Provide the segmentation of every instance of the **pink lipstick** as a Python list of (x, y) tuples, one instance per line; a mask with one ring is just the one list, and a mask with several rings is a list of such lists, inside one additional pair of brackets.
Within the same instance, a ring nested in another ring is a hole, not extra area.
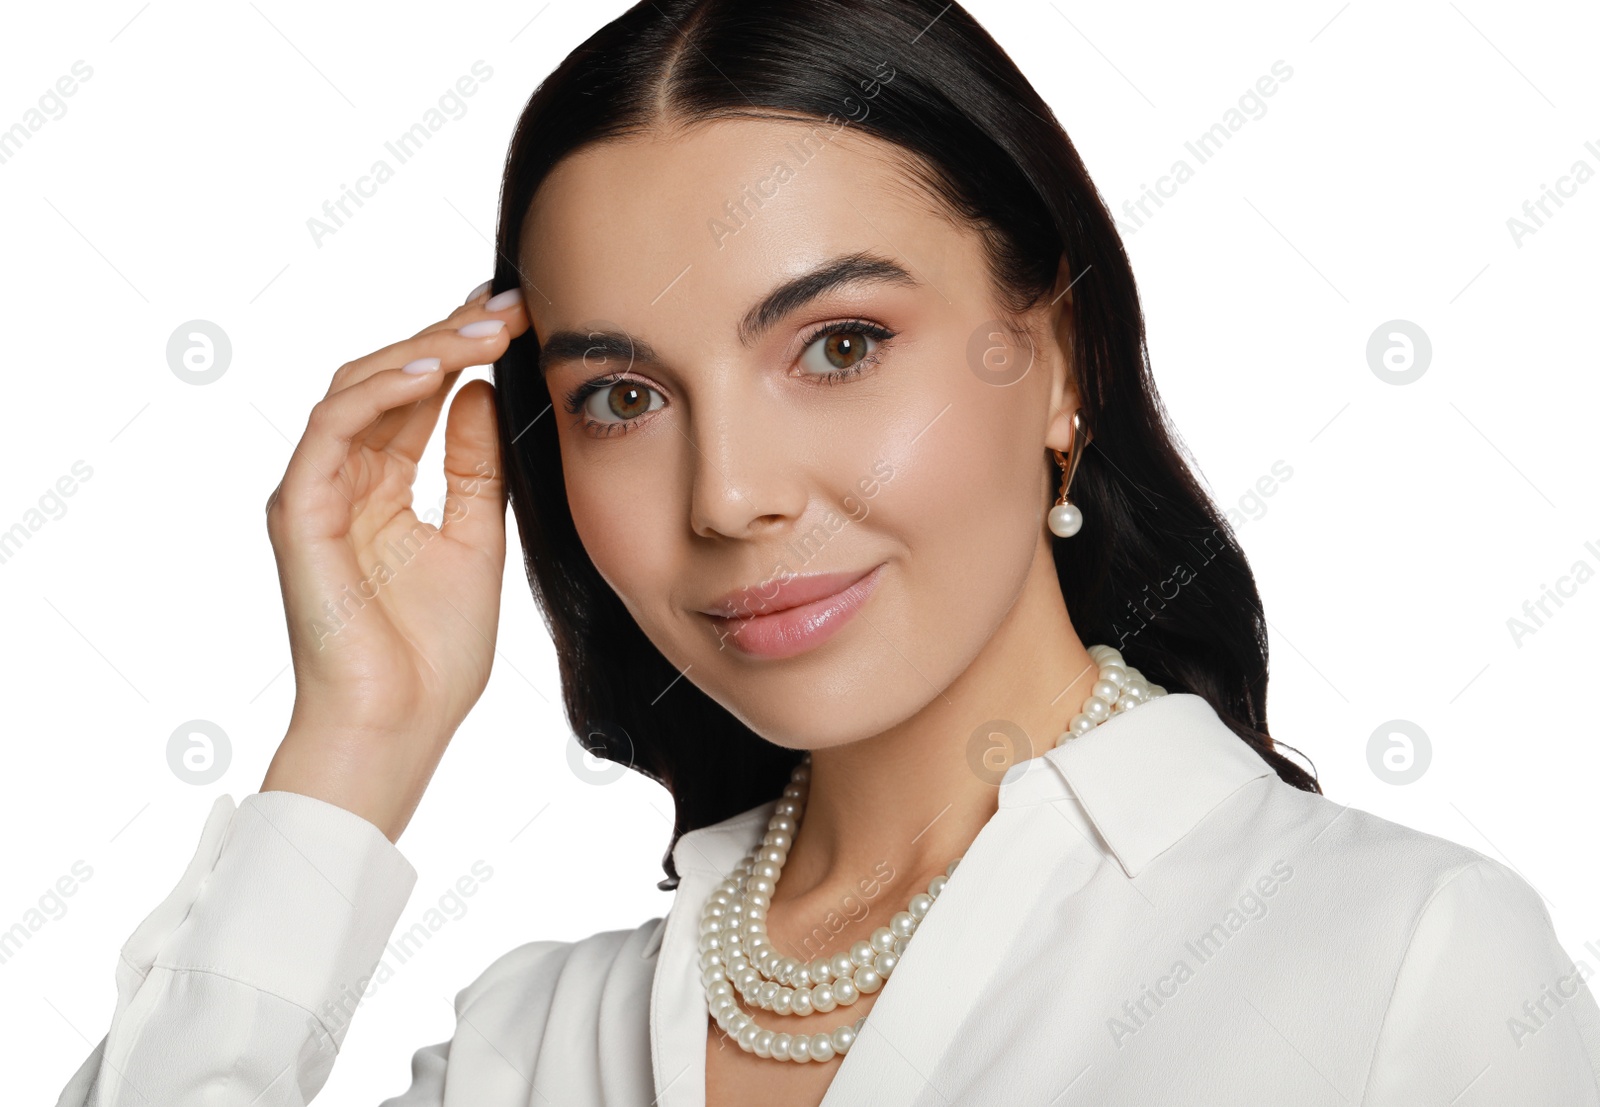
[(776, 593), (770, 596), (751, 594), (753, 589), (739, 589), (708, 606), (704, 612), (718, 630), (722, 646), (729, 645), (750, 656), (772, 659), (786, 658), (816, 648), (840, 631), (867, 599), (879, 582), (885, 562), (864, 573), (825, 574), (775, 581)]

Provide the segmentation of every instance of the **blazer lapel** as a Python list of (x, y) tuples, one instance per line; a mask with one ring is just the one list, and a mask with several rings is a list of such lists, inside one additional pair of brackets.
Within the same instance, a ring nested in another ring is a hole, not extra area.
[[(1064, 798), (1065, 789), (1038, 765), (1029, 783), (1041, 786), (1002, 791), (1002, 806), (980, 831), (878, 997), (850, 1051), (844, 1056), (820, 1107), (847, 1107), (869, 1103), (876, 1107), (904, 1107), (919, 1102), (949, 1104), (958, 1090), (941, 1088), (935, 1083), (941, 1058), (955, 1046), (957, 1032), (1000, 963), (1005, 950), (1032, 915), (1047, 882), (1041, 878), (1038, 841), (1030, 849), (1025, 838), (1057, 832), (1049, 823), (1039, 823), (1041, 803)], [(1095, 868), (1091, 862), (1069, 867), (1081, 886)], [(1083, 835), (1061, 825), (1062, 840), (1090, 848)], [(1055, 814), (1041, 816), (1053, 823)]]
[(700, 911), (717, 885), (730, 874), (748, 849), (761, 838), (778, 801), (777, 797), (728, 820), (680, 835), (672, 853), (680, 879), (664, 924), (651, 991), (649, 1016), (652, 1072), (658, 1095), (652, 1107), (705, 1107), (705, 1065), (709, 1018), (699, 964), (698, 942)]

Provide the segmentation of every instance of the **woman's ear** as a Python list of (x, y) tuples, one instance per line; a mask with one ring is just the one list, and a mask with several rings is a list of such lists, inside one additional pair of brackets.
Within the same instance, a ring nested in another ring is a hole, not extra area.
[(1051, 339), (1048, 360), (1051, 378), (1049, 393), (1050, 410), (1045, 445), (1065, 452), (1073, 439), (1072, 417), (1079, 409), (1081, 403), (1077, 381), (1077, 366), (1075, 352), (1075, 314), (1073, 309), (1072, 286), (1076, 280), (1063, 251), (1058, 267), (1058, 273), (1047, 302), (1043, 307), (1046, 325), (1045, 330)]

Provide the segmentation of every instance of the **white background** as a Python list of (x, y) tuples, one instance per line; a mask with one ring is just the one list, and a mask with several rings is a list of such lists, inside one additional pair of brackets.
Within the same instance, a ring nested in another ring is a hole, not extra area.
[[(1597, 179), (1586, 183), (1519, 245), (1506, 222), (1581, 159), (1600, 172), (1593, 6), (1459, 2), (1158, 5), (974, 1), (970, 7), (1052, 104), (1114, 209), (1185, 157), (1196, 175), (1127, 239), (1144, 300), (1157, 384), (1219, 503), (1236, 508), (1272, 628), (1271, 731), (1312, 758), (1329, 797), (1476, 848), (1514, 867), (1541, 891), (1568, 953), (1600, 967), (1594, 694), (1600, 582), (1590, 578), (1519, 644), (1507, 622), (1582, 561), (1600, 571), (1594, 466)], [(110, 1023), (117, 949), (187, 865), (214, 796), (256, 791), (293, 705), (287, 638), (262, 508), (334, 367), (438, 319), (490, 274), (497, 188), (510, 130), (533, 86), (622, 4), (590, 1), (418, 8), (273, 1), (157, 3), (11, 6), (0, 29), (0, 129), (16, 123), (80, 59), (94, 74), (0, 171), (0, 272), (9, 391), (1, 410), (0, 531), (20, 521), (78, 460), (93, 474), (0, 570), (8, 750), (0, 780), (0, 930), (17, 923), (78, 860), (93, 868), (65, 908), (0, 967), (0, 1036), (23, 1063), (13, 1102), (49, 1103)], [(325, 1095), (329, 1103), (375, 1102), (406, 1088), (411, 1051), (452, 1033), (451, 998), (498, 954), (522, 942), (634, 926), (669, 906), (655, 886), (670, 830), (670, 797), (635, 774), (599, 788), (570, 768), (554, 654), (528, 590), (513, 535), (496, 669), (400, 845), (421, 876), (400, 927), (408, 927), (480, 858), (494, 869), (467, 907), (362, 1007)], [(343, 228), (317, 245), (306, 225), (481, 58), (494, 76)], [(180, 381), (166, 363), (168, 336), (192, 318), (217, 322), (234, 344), (227, 374), (203, 388)], [(1431, 336), (1433, 362), (1417, 382), (1396, 387), (1368, 367), (1368, 336), (1391, 319), (1411, 320)], [(190, 785), (167, 767), (168, 735), (198, 717), (228, 733), (233, 760), (217, 784)], [(1433, 760), (1416, 783), (1389, 784), (1368, 765), (1369, 737), (1397, 717), (1428, 734)], [(1214, 158), (1201, 166), (1184, 150), (1281, 59), (1294, 73)], [(415, 499), (432, 506), (443, 492), (437, 434)], [(1244, 500), (1280, 460), (1293, 471), (1269, 496)]]

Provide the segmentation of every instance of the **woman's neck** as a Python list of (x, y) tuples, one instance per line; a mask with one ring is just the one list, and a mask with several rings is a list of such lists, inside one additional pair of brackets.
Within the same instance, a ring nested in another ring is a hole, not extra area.
[(886, 884), (896, 891), (922, 886), (964, 851), (998, 807), (998, 780), (1010, 764), (1047, 752), (1091, 691), (1099, 672), (1071, 625), (1048, 546), (1043, 546), (1013, 607), (970, 666), (918, 713), (888, 731), (844, 745), (813, 751), (809, 792), (774, 905), (789, 903), (804, 915), (852, 897), (860, 899), (867, 884)]

